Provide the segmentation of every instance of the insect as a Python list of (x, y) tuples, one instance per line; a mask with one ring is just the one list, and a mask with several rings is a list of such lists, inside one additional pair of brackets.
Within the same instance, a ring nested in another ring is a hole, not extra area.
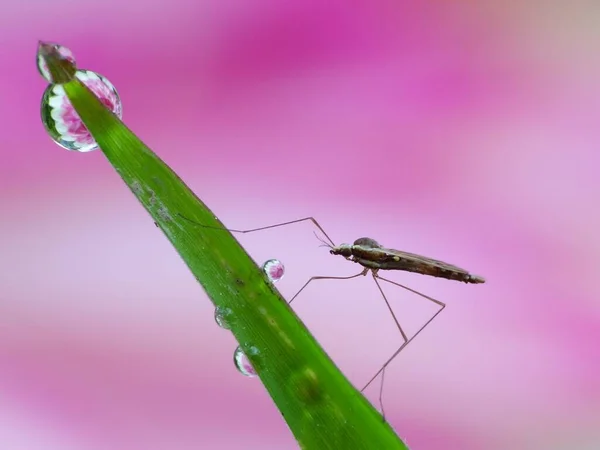
[[(353, 244), (343, 244), (336, 246), (320, 224), (312, 217), (299, 219), (267, 226), (245, 230), (226, 229), (229, 231), (243, 234), (285, 226), (310, 220), (326, 238), (326, 241), (315, 234), (322, 243), (329, 248), (330, 255), (338, 255), (363, 267), (360, 273), (346, 277), (318, 276), (311, 277), (290, 300), (290, 305), (298, 296), (312, 281), (328, 279), (345, 280), (365, 276), (370, 272), (375, 283), (384, 300), (403, 339), (403, 343), (391, 356), (361, 390), (362, 393), (381, 373), (381, 381), (379, 395), (379, 402), (384, 420), (385, 414), (382, 398), (385, 370), (401, 351), (439, 315), (447, 305), (442, 302), (394, 281), (381, 277), (378, 271), (385, 270), (401, 270), (441, 278), (475, 284), (485, 283), (485, 279), (457, 266), (423, 256), (394, 249), (384, 247), (373, 239), (365, 237), (355, 240)], [(438, 310), (410, 339), (406, 334), (392, 309), (379, 281), (383, 281), (407, 290), (439, 306)], [(224, 230), (224, 228), (211, 227), (202, 225), (190, 220), (179, 214), (183, 218), (200, 226)]]

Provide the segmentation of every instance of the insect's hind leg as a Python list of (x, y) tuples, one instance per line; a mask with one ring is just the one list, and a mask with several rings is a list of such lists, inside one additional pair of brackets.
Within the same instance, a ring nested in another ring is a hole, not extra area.
[[(383, 418), (385, 421), (385, 415), (382, 398), (383, 396), (384, 378), (385, 370), (387, 367), (404, 348), (432, 322), (442, 311), (446, 306), (446, 304), (401, 284), (381, 277), (377, 273), (377, 271), (373, 271), (373, 277), (376, 284), (385, 301), (388, 308), (402, 336), (404, 341), (402, 344), (382, 366), (378, 371), (361, 390), (362, 393), (381, 373), (381, 379), (379, 395), (379, 402)], [(397, 286), (414, 293), (440, 306), (440, 309), (414, 334), (409, 340), (403, 330), (391, 308), (391, 307), (378, 281), (381, 280)]]
[(315, 226), (320, 230), (331, 245), (332, 246), (336, 246), (320, 224), (312, 217), (307, 217), (299, 219), (276, 224), (245, 230), (230, 229), (226, 228), (210, 226), (201, 224), (190, 219), (186, 217), (179, 213), (177, 215), (187, 221), (195, 224), (201, 227), (214, 229), (221, 230), (225, 230), (242, 234), (265, 230), (288, 225), (305, 221), (312, 221)]

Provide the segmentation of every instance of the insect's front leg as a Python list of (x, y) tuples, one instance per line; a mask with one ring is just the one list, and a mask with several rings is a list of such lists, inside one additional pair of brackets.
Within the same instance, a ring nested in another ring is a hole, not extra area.
[(312, 217), (308, 217), (300, 219), (269, 225), (245, 230), (216, 227), (204, 225), (188, 218), (179, 213), (177, 213), (178, 216), (185, 220), (201, 227), (220, 230), (226, 230), (230, 232), (238, 233), (243, 234), (255, 232), (289, 225), (306, 221), (310, 221), (320, 230), (332, 246), (336, 246), (324, 230), (322, 226)]

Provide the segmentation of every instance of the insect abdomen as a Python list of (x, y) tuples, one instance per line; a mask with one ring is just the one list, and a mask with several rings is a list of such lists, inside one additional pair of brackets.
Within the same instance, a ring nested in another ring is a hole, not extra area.
[(455, 266), (448, 265), (444, 267), (443, 263), (433, 263), (427, 259), (419, 260), (405, 258), (395, 255), (390, 259), (379, 263), (379, 268), (383, 270), (401, 270), (416, 273), (468, 283), (483, 283), (486, 281), (481, 277), (477, 276)]
[(465, 271), (450, 270), (436, 267), (432, 267), (431, 270), (422, 272), (422, 273), (433, 276), (438, 277), (454, 280), (466, 283), (471, 283), (476, 284), (486, 282), (483, 278), (469, 273)]

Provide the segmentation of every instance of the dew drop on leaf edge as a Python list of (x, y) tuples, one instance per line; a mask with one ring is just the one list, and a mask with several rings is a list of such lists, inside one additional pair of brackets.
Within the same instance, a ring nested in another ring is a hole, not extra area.
[(234, 352), (234, 362), (235, 366), (240, 373), (245, 376), (250, 377), (256, 377), (257, 374), (249, 360), (239, 345)]
[(271, 282), (275, 283), (281, 280), (285, 273), (285, 268), (282, 262), (276, 259), (269, 259), (263, 264), (262, 268)]
[[(43, 95), (41, 105), (41, 114), (42, 122), (48, 134), (55, 143), (68, 150), (82, 152), (87, 152), (99, 149), (98, 145), (85, 126), (69, 100), (64, 89), (61, 85), (49, 85)], [(76, 77), (81, 81), (97, 96), (104, 105), (118, 117), (122, 119), (122, 107), (121, 100), (114, 86), (103, 76), (94, 72), (86, 70), (77, 70)]]
[(44, 53), (50, 52), (54, 52), (68, 65), (70, 74), (76, 72), (76, 61), (73, 52), (68, 48), (59, 44), (47, 42), (39, 42), (38, 49), (36, 56), (37, 60), (36, 63), (38, 71), (44, 79), (50, 83), (55, 83), (53, 79), (47, 64)]
[(232, 309), (220, 306), (216, 306), (214, 316), (216, 322), (218, 326), (224, 329), (230, 329), (231, 327), (229, 320), (232, 313)]

